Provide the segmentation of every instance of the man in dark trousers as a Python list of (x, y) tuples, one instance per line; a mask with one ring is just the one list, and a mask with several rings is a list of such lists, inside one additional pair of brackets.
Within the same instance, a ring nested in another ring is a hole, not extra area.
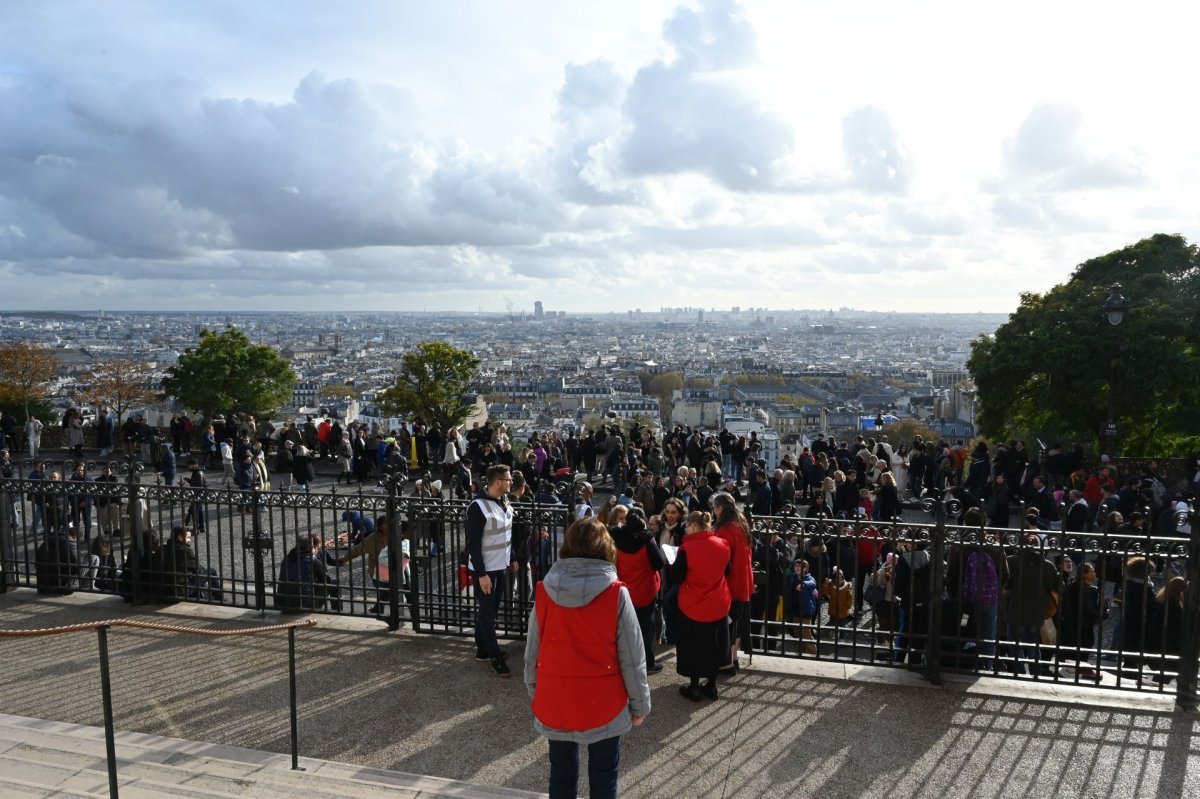
[(506, 653), (501, 649), (497, 640), (495, 626), (501, 597), (505, 594), (505, 577), (508, 570), (515, 570), (518, 565), (512, 558), (513, 511), (506, 498), (512, 482), (512, 476), (507, 466), (497, 464), (489, 468), (486, 474), (486, 485), (468, 508), (465, 527), (468, 556), (468, 568), (472, 575), (477, 607), (475, 631), (476, 661), (490, 661), (493, 671), (502, 678), (511, 678), (511, 671), (506, 662)]

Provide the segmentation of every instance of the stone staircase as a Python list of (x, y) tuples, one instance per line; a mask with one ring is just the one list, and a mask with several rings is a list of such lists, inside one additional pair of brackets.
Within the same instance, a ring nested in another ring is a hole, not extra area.
[[(303, 758), (299, 762), (304, 771), (292, 771), (289, 756), (151, 735), (118, 732), (116, 738), (119, 790), (122, 799), (158, 799), (162, 797), (280, 799), (303, 796), (318, 799), (432, 799), (442, 797), (461, 799), (534, 799), (545, 794), (476, 785), (438, 778)], [(103, 729), (0, 714), (0, 795), (6, 799), (109, 797)]]

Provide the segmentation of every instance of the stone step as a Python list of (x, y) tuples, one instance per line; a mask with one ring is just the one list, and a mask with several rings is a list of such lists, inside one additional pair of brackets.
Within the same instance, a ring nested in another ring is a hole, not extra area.
[[(151, 735), (118, 732), (115, 738), (121, 797), (192, 797), (196, 799), (228, 799), (232, 797), (255, 797), (259, 799), (284, 799), (304, 794), (319, 799), (431, 799), (444, 796), (459, 799), (529, 799), (545, 795), (305, 758), (300, 759), (303, 771), (292, 771), (289, 756)], [(0, 796), (73, 797), (108, 796), (103, 729), (0, 714)]]
[(0, 795), (8, 799), (100, 799), (107, 796), (107, 792), (100, 794), (46, 787), (14, 778), (0, 777)]

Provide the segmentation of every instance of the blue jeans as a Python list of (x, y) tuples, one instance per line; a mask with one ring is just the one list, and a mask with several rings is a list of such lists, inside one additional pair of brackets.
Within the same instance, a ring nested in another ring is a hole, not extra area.
[[(617, 794), (620, 753), (620, 737), (616, 736), (588, 745), (588, 768), (589, 794), (592, 799), (615, 799)], [(549, 745), (550, 775), (549, 794), (550, 799), (574, 799), (578, 796), (579, 745), (570, 741), (550, 740)]]
[(492, 587), (491, 594), (484, 594), (479, 586), (479, 575), (473, 575), (475, 597), (478, 604), (474, 635), (477, 653), (495, 658), (502, 654), (496, 635), (496, 622), (500, 601), (505, 592), (505, 570), (486, 573), (491, 580)]
[[(1010, 622), (1008, 626), (1008, 637), (1014, 642), (1013, 647), (1014, 653), (1031, 662), (1027, 664), (1030, 674), (1036, 674), (1039, 668), (1036, 662), (1038, 656), (1040, 640), (1040, 628), (1023, 626)], [(1022, 664), (1014, 659), (1013, 664), (1015, 673), (1020, 674), (1022, 670)]]
[(217, 570), (210, 567), (202, 568), (198, 572), (189, 576), (189, 590), (188, 595), (191, 600), (222, 602), (221, 582)]
[(979, 642), (979, 670), (992, 671), (997, 635), (998, 605), (987, 606), (975, 604), (974, 609), (976, 636)]

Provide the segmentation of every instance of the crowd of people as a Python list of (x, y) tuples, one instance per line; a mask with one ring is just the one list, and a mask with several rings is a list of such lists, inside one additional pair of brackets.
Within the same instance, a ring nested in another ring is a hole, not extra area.
[[(1125, 475), (1106, 457), (1089, 467), (1078, 450), (1054, 447), (1034, 458), (1020, 442), (905, 441), (824, 438), (768, 468), (758, 439), (675, 427), (660, 438), (644, 428), (606, 425), (579, 435), (537, 434), (516, 443), (502, 424), (438, 429), (418, 423), (395, 431), (318, 419), (279, 425), (223, 418), (190, 430), (181, 416), (171, 422), (171, 441), (150, 441), (163, 481), (174, 483), (176, 452), (189, 457), (184, 485), (207, 486), (206, 469), (221, 469), (221, 483), (242, 488), (311, 488), (320, 461), (337, 463), (337, 482), (372, 482), (393, 476), (414, 497), (469, 499), (460, 562), (461, 586), (475, 613), (475, 657), (503, 679), (513, 674), (495, 628), (506, 598), (531, 599), (524, 668), (538, 729), (550, 740), (551, 789), (565, 794), (578, 778), (578, 746), (587, 745), (593, 791), (615, 790), (620, 738), (650, 711), (647, 677), (662, 670), (662, 649), (673, 646), (680, 695), (693, 702), (718, 700), (720, 681), (735, 679), (748, 649), (815, 655), (842, 642), (875, 641), (895, 661), (925, 662), (932, 605), (939, 605), (952, 665), (1042, 674), (1070, 664), (1082, 679), (1098, 679), (1106, 656), (1116, 655), (1121, 673), (1167, 681), (1179, 650), (1186, 579), (1174, 556), (1142, 546), (1154, 536), (1182, 541), (1191, 536), (1200, 459), (1193, 459), (1194, 478), (1169, 486), (1153, 460)], [(112, 537), (141, 527), (137, 554), (143, 590), (163, 599), (212, 598), (221, 591), (220, 575), (199, 566), (190, 539), (206, 525), (203, 503), (194, 503), (163, 544), (153, 532), (144, 503), (106, 502), (101, 494), (32, 491), (33, 526), (49, 532), (39, 550), (38, 587), (53, 591), (104, 584), (126, 593), (132, 570), (112, 557)], [(286, 612), (339, 607), (338, 569), (361, 559), (378, 597), (373, 613), (389, 600), (390, 519), (346, 510), (340, 536), (301, 535), (280, 563), (275, 605)], [(953, 500), (959, 534), (948, 541), (939, 564), (927, 540), (905, 532), (904, 514), (929, 497)], [(564, 505), (571, 523), (560, 541), (527, 510), (540, 505)], [(409, 587), (410, 518), (398, 532), (402, 587)], [(446, 555), (444, 531), (430, 535), (432, 555)], [(63, 480), (38, 466), (29, 479)], [(1112, 608), (1121, 608), (1117, 625), (1102, 624)], [(82, 464), (67, 480), (91, 481)], [(123, 519), (143, 514), (141, 525), (125, 525)], [(128, 443), (141, 447), (135, 424)], [(117, 480), (107, 468), (97, 481)]]

